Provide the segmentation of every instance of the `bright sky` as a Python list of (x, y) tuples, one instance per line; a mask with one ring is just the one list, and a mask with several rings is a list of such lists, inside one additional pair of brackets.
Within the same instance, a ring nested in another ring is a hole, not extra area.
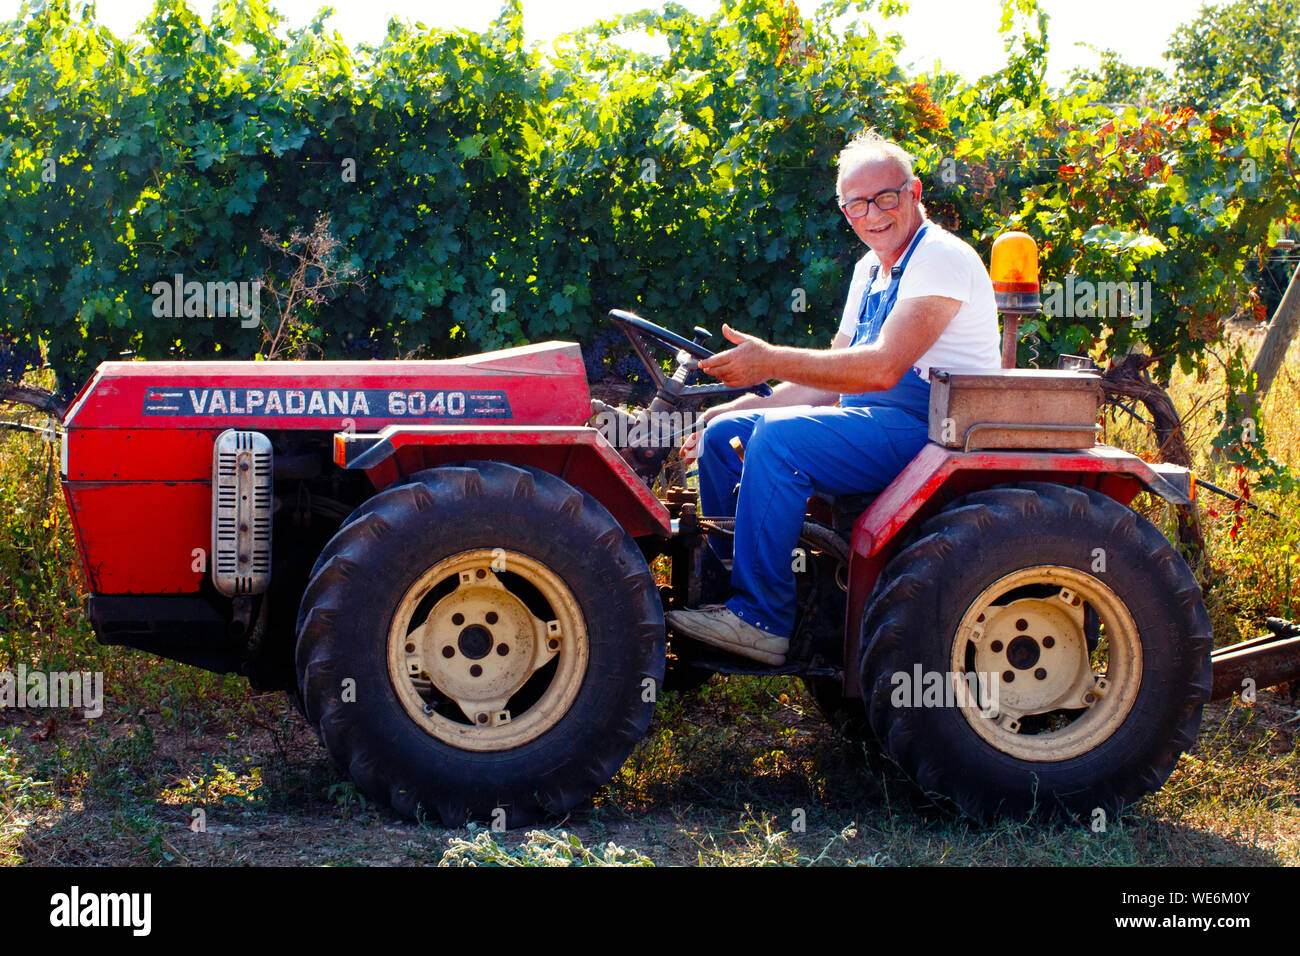
[[(1041, 0), (1049, 16), (1049, 81), (1059, 83), (1072, 66), (1096, 64), (1096, 56), (1077, 42), (1115, 48), (1130, 64), (1160, 67), (1167, 65), (1161, 56), (1174, 29), (1195, 16), (1203, 0), (1083, 0)], [(928, 69), (936, 59), (970, 79), (996, 70), (1003, 64), (1003, 48), (997, 32), (1000, 7), (998, 0), (912, 0), (908, 15), (887, 22), (874, 14), (867, 19), (879, 30), (900, 32), (905, 40), (904, 58), (920, 69)], [(484, 29), (501, 9), (496, 0), (332, 0), (275, 0), (274, 5), (295, 27), (308, 23), (318, 9), (329, 4), (337, 11), (326, 25), (340, 32), (347, 43), (378, 42), (385, 33), (387, 20), (394, 16), (438, 27)], [(523, 0), (525, 33), (529, 42), (545, 41), (598, 19), (657, 5), (652, 0)], [(130, 33), (153, 6), (153, 0), (99, 0), (96, 11), (100, 20), (119, 35)], [(678, 0), (698, 15), (714, 11), (718, 0)], [(0, 0), (0, 16), (12, 18), (20, 6), (19, 0)], [(209, 3), (190, 0), (191, 7), (208, 13)], [(801, 6), (806, 13), (815, 9), (816, 0), (806, 0)]]

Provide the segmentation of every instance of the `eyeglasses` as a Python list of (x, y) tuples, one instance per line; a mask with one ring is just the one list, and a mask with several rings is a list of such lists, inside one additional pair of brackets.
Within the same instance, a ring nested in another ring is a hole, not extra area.
[(901, 201), (901, 196), (906, 190), (912, 180), (908, 179), (903, 185), (896, 189), (882, 191), (871, 197), (855, 199), (847, 203), (842, 203), (841, 208), (850, 219), (856, 219), (864, 217), (868, 212), (873, 201), (881, 211), (891, 211), (897, 208)]

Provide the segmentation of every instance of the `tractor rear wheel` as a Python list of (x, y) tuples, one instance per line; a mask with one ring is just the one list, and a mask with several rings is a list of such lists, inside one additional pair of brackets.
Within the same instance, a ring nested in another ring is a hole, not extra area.
[(971, 817), (1063, 813), (1096, 820), (1097, 810), (1112, 816), (1164, 783), (1184, 751), (1194, 743), (1210, 688), (1212, 631), (1199, 588), (1189, 568), (1157, 528), (1127, 508), (1094, 490), (1046, 483), (1021, 483), (965, 495), (932, 517), (886, 567), (864, 618), (860, 672), (872, 728), (889, 756), (927, 793), (946, 798)]
[(635, 542), (596, 500), (546, 472), (489, 461), (423, 471), (370, 499), (347, 520), (317, 560), (299, 614), (297, 664), (306, 711), (334, 760), (368, 796), (408, 816), (435, 815), (450, 827), (476, 818), (515, 827), (570, 810), (614, 775), (649, 725), (665, 662), (664, 621), (652, 574)]

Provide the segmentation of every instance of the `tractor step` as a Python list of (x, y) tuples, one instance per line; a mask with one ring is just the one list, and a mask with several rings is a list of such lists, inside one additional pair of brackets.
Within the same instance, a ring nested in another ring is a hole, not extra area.
[(1213, 674), (1211, 701), (1223, 700), (1244, 689), (1249, 678), (1257, 690), (1286, 682), (1300, 681), (1300, 624), (1276, 618), (1268, 618), (1267, 623), (1270, 633), (1213, 651), (1211, 655)]

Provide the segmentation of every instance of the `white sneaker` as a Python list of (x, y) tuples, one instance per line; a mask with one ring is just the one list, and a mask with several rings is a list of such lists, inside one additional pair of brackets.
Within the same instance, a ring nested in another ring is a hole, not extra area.
[(665, 617), (667, 623), (676, 633), (723, 649), (739, 655), (773, 665), (783, 665), (789, 648), (789, 639), (773, 635), (744, 621), (722, 603), (689, 610), (681, 609), (669, 611)]

